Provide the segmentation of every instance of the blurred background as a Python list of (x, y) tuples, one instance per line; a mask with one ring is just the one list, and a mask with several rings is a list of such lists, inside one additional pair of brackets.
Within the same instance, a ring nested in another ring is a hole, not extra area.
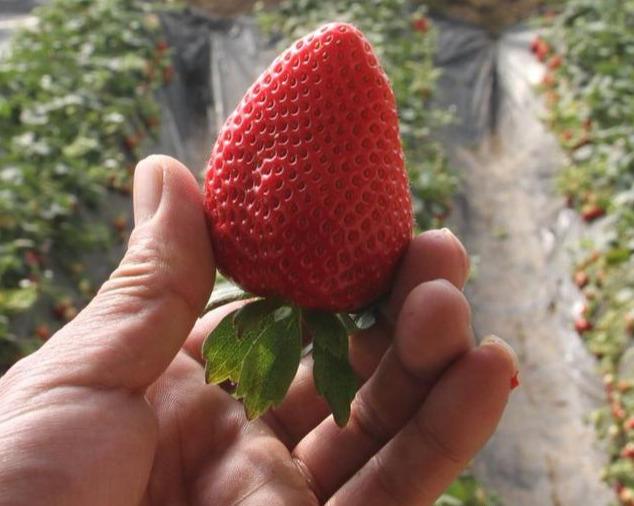
[(0, 0), (0, 372), (36, 348), (84, 306), (120, 258), (131, 227), (131, 176), (137, 159), (156, 151), (180, 158), (200, 178), (217, 131), (248, 87), (280, 49), (325, 21), (340, 20), (358, 24), (374, 45), (394, 86), (419, 228), (448, 225), (463, 239), (472, 256), (472, 274), (466, 290), (474, 308), (474, 326), (478, 336), (493, 332), (509, 340), (520, 356), (522, 387), (517, 390), (495, 437), (439, 501), (438, 505), (577, 506), (634, 505), (634, 29), (634, 0), (427, 0), (267, 0), (191, 0), (187, 2), (128, 0)]

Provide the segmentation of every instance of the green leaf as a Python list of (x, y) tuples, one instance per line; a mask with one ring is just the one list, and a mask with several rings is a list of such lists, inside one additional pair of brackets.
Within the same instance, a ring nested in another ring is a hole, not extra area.
[(228, 379), (236, 383), (239, 382), (242, 365), (245, 358), (258, 334), (253, 332), (246, 332), (242, 339), (238, 339), (233, 321), (237, 311), (234, 311), (225, 317), (204, 342), (202, 352), (203, 357), (206, 361), (205, 373), (207, 383), (218, 384)]
[(37, 299), (38, 295), (37, 285), (33, 284), (22, 288), (4, 290), (0, 290), (0, 305), (10, 312), (15, 312), (24, 311), (30, 308), (34, 304)]
[(301, 329), (298, 312), (294, 311), (286, 318), (278, 320), (272, 319), (271, 324), (265, 327), (254, 343), (244, 360), (236, 393), (237, 398), (243, 398), (246, 412), (249, 419), (253, 419), (259, 416), (272, 406), (277, 405), (282, 401), (298, 369), (302, 350)]
[(344, 427), (350, 417), (350, 405), (357, 391), (359, 382), (349, 362), (348, 355), (348, 336), (344, 326), (333, 314), (310, 312), (305, 320), (313, 334), (313, 372), (314, 382), (317, 390), (327, 401), (332, 411), (336, 423), (340, 426)]
[(338, 318), (334, 314), (326, 312), (313, 310), (305, 310), (303, 315), (304, 321), (312, 334), (314, 341), (319, 341), (319, 345), (327, 349), (334, 357), (347, 358), (348, 352), (348, 333), (346, 328)]
[(243, 334), (259, 325), (263, 319), (275, 311), (283, 302), (278, 299), (271, 298), (269, 299), (259, 299), (247, 304), (238, 310), (235, 314), (233, 322), (237, 336), (240, 338)]

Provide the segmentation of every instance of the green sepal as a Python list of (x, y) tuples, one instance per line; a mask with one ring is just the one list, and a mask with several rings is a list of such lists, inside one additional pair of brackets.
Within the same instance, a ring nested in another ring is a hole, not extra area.
[(304, 310), (303, 315), (304, 321), (312, 335), (314, 343), (319, 342), (319, 345), (326, 348), (333, 356), (347, 358), (348, 352), (348, 333), (347, 329), (336, 315), (327, 312), (314, 310)]
[(285, 306), (281, 301), (273, 299), (259, 299), (228, 314), (209, 335), (203, 345), (202, 354), (206, 361), (205, 374), (207, 383), (218, 384), (228, 380), (238, 385), (233, 395), (238, 399), (242, 399), (249, 419), (257, 418), (272, 406), (278, 405), (283, 399), (297, 371), (301, 357), (302, 341), (300, 319), (300, 310), (290, 306)]
[(255, 328), (261, 324), (262, 320), (272, 313), (282, 305), (283, 301), (279, 299), (269, 298), (271, 299), (258, 299), (243, 306), (235, 313), (233, 321), (237, 337), (241, 338), (245, 332)]
[(357, 333), (359, 330), (353, 318), (347, 313), (337, 313), (337, 317), (343, 325), (348, 335)]
[(301, 327), (299, 315), (299, 310), (294, 309), (284, 318), (267, 317), (267, 322), (262, 331), (254, 342), (244, 360), (235, 396), (243, 399), (247, 417), (251, 419), (256, 418), (273, 406), (279, 405), (285, 396), (298, 369), (301, 356), (302, 344)]
[(315, 311), (305, 311), (304, 320), (313, 336), (313, 375), (315, 386), (319, 394), (325, 398), (331, 409), (335, 422), (341, 427), (345, 426), (350, 416), (350, 405), (355, 396), (358, 389), (359, 381), (349, 362), (348, 353), (348, 333), (344, 324), (335, 314)]
[(258, 333), (247, 333), (239, 340), (233, 323), (237, 310), (228, 314), (208, 336), (203, 344), (202, 353), (203, 357), (206, 361), (205, 370), (206, 383), (216, 384), (229, 380), (235, 383), (239, 382), (242, 364)]

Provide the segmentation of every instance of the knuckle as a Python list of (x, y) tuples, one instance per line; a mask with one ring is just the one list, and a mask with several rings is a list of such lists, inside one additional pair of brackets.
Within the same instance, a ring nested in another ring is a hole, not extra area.
[(431, 426), (424, 417), (418, 416), (413, 419), (413, 425), (419, 437), (424, 444), (429, 447), (435, 456), (445, 460), (453, 464), (461, 464), (463, 460), (462, 454), (440, 435), (440, 431)]
[(465, 317), (469, 321), (471, 316), (471, 312), (469, 304), (463, 292), (458, 289), (450, 282), (444, 279), (438, 279), (420, 285), (414, 290), (412, 300), (410, 303), (417, 311), (423, 302), (426, 306), (433, 306), (433, 312), (444, 317), (457, 316)]
[(379, 447), (383, 445), (391, 433), (389, 426), (379, 414), (378, 410), (374, 408), (373, 404), (366, 399), (361, 391), (355, 399), (351, 409), (350, 420), (351, 427), (355, 429), (372, 442), (375, 446)]
[(166, 297), (182, 302), (190, 312), (197, 314), (200, 308), (177, 273), (178, 267), (178, 260), (168, 246), (158, 238), (148, 233), (142, 227), (133, 232), (126, 254), (120, 264), (103, 286), (101, 290), (102, 295), (107, 295), (120, 301), (127, 306), (127, 310), (134, 309), (135, 304), (144, 306), (153, 302), (165, 300)]

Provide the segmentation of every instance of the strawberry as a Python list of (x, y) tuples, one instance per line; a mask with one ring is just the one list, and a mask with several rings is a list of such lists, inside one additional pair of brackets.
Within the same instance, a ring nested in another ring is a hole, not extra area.
[(556, 84), (556, 79), (552, 72), (548, 71), (544, 75), (542, 79), (541, 84), (543, 87), (550, 88), (554, 87)]
[(416, 19), (412, 21), (412, 28), (416, 31), (420, 32), (421, 33), (425, 33), (429, 31), (429, 20), (425, 17), (424, 16)]
[(24, 254), (24, 258), (25, 262), (29, 267), (34, 268), (39, 268), (41, 264), (42, 260), (40, 255), (35, 251), (31, 250), (27, 250)]
[(575, 320), (575, 321), (574, 325), (577, 332), (581, 334), (592, 329), (593, 327), (592, 323), (584, 317), (580, 317)]
[(634, 334), (634, 312), (630, 311), (631, 312), (626, 313), (624, 317), (624, 321), (625, 331), (629, 334)]
[(604, 208), (596, 204), (590, 204), (582, 206), (581, 213), (582, 219), (586, 222), (591, 222), (605, 215), (606, 212)]
[(544, 62), (551, 50), (549, 44), (542, 38), (538, 36), (531, 43), (531, 49), (532, 53), (536, 56), (538, 60)]
[(121, 214), (114, 218), (112, 223), (115, 230), (120, 234), (124, 233), (128, 225), (126, 216)]
[(175, 70), (173, 66), (171, 65), (166, 66), (168, 67), (163, 68), (162, 73), (163, 81), (166, 85), (167, 84), (171, 83), (173, 79), (175, 74)]
[(548, 61), (547, 65), (550, 70), (556, 70), (561, 67), (561, 66), (563, 62), (563, 58), (559, 55), (553, 55)]
[(386, 291), (397, 263), (412, 236), (412, 214), (407, 175), (400, 143), (395, 99), (387, 78), (364, 36), (351, 25), (332, 23), (299, 41), (280, 56), (249, 90), (220, 132), (209, 162), (205, 186), (205, 203), (219, 271), (256, 295), (281, 297), (303, 307), (337, 311), (351, 311), (364, 307)]
[(155, 43), (155, 51), (160, 55), (164, 54), (169, 48), (169, 45), (167, 41), (163, 39), (160, 40)]
[(621, 457), (626, 458), (634, 459), (634, 443), (627, 443), (621, 452)]
[[(327, 399), (337, 424), (346, 424), (358, 382), (348, 360), (348, 333), (373, 325), (373, 315), (348, 315), (371, 305), (389, 289), (397, 265), (412, 237), (413, 218), (408, 181), (400, 140), (395, 98), (387, 78), (367, 40), (355, 26), (332, 22), (298, 41), (278, 57), (248, 91), (220, 131), (209, 160), (204, 187), (204, 201), (217, 268), (247, 292), (234, 298), (257, 296), (256, 300), (229, 314), (207, 338), (203, 347), (207, 381), (220, 385), (228, 381), (236, 385), (234, 396), (243, 399), (248, 418), (256, 417), (282, 400), (296, 372), (307, 335), (313, 342), (313, 376), (317, 391)], [(216, 298), (223, 303), (231, 299), (221, 294)]]
[(561, 139), (563, 143), (566, 143), (571, 141), (573, 137), (573, 135), (572, 131), (568, 130), (564, 130), (561, 134)]
[(48, 325), (44, 324), (39, 324), (35, 329), (35, 333), (38, 338), (42, 340), (47, 340), (51, 335), (51, 331)]
[(578, 270), (574, 275), (574, 281), (578, 288), (584, 288), (589, 282), (589, 278), (588, 274), (584, 271), (582, 270)]

